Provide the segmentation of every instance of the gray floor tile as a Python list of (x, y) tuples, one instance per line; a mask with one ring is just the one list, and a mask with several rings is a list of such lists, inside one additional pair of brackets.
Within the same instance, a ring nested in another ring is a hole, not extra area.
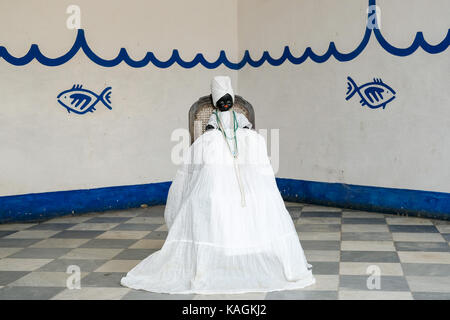
[(55, 235), (61, 231), (57, 230), (31, 230), (25, 229), (27, 230), (22, 230), (7, 236), (2, 239), (45, 239)]
[(15, 230), (8, 231), (4, 230), (0, 230), (0, 238), (7, 236), (16, 232), (18, 231)]
[(433, 225), (433, 224), (430, 219), (426, 219), (414, 217), (386, 217), (386, 223), (392, 225)]
[(0, 284), (1, 286), (5, 286), (21, 278), (31, 272), (27, 271), (0, 271)]
[(414, 299), (417, 300), (450, 300), (450, 293), (443, 293), (423, 292), (413, 292), (412, 294)]
[(124, 249), (118, 248), (76, 248), (71, 251), (65, 255), (60, 258), (63, 259), (67, 259), (76, 260), (80, 259), (95, 260), (110, 260), (120, 252)]
[(287, 205), (286, 203), (286, 208), (288, 211), (293, 210), (293, 211), (298, 210), (300, 210), (301, 211), (304, 207), (305, 206), (299, 203), (295, 203), (291, 205)]
[(0, 300), (47, 300), (51, 298), (63, 290), (65, 288), (57, 287), (28, 287), (23, 286), (19, 287), (5, 287), (0, 290)]
[(341, 250), (344, 251), (395, 251), (394, 243), (391, 241), (342, 241), (341, 244)]
[[(378, 262), (374, 263), (375, 262), (341, 262), (339, 272), (340, 275), (366, 275), (370, 273), (372, 274), (374, 270), (374, 267), (378, 268), (380, 275), (387, 276), (404, 276), (401, 263), (382, 263)], [(348, 292), (346, 295), (348, 296)]]
[(412, 242), (408, 241), (410, 242), (394, 242), (397, 251), (417, 251), (438, 252), (450, 252), (450, 247), (447, 242)]
[(445, 276), (450, 277), (450, 265), (446, 264), (418, 263), (402, 263), (402, 268), (405, 276)]
[(285, 206), (288, 207), (294, 207), (298, 206), (299, 207), (304, 207), (306, 204), (299, 202), (297, 202), (285, 201)]
[(194, 300), (198, 301), (199, 300), (264, 300), (266, 296), (267, 292), (246, 292), (248, 293), (228, 294), (196, 294), (193, 299)]
[(114, 210), (110, 210), (103, 212), (97, 216), (100, 217), (114, 217), (129, 218), (139, 216), (137, 215), (143, 211), (139, 210), (144, 208), (130, 208), (132, 209)]
[[(409, 288), (408, 283), (404, 277), (400, 276), (380, 276), (380, 289), (368, 289), (368, 283), (369, 275), (341, 275), (339, 283), (339, 290), (365, 290), (398, 291), (405, 291), (410, 292)], [(370, 279), (369, 282), (371, 284), (373, 283)]]
[(439, 233), (438, 229), (435, 226), (431, 225), (388, 225), (390, 232), (403, 233)]
[(423, 252), (411, 251), (397, 251), (399, 258), (402, 263), (433, 263), (446, 264), (450, 264), (450, 252), (429, 252), (421, 251)]
[(156, 249), (126, 249), (122, 251), (119, 254), (112, 259), (116, 260), (142, 260), (149, 256), (151, 254), (157, 251)]
[(121, 278), (126, 275), (126, 272), (93, 272), (81, 279), (81, 286), (84, 287), (122, 287), (120, 283)]
[(297, 224), (295, 227), (298, 232), (340, 232), (341, 228), (341, 226), (337, 224), (330, 225), (324, 224)]
[(92, 272), (97, 269), (109, 260), (98, 260), (76, 259), (56, 259), (36, 270), (36, 271), (41, 272), (67, 272), (69, 266), (77, 266), (80, 268), (80, 272), (84, 273), (85, 272)]
[(293, 212), (289, 212), (289, 214), (291, 218), (293, 221), (297, 221), (300, 217), (301, 215), (301, 211), (295, 211)]
[(392, 234), (388, 232), (342, 232), (342, 238), (340, 238), (344, 241), (388, 241), (392, 240)]
[(76, 223), (39, 223), (41, 224), (37, 224), (27, 229), (28, 230), (65, 230), (72, 227), (76, 225)]
[(92, 239), (80, 246), (80, 248), (127, 248), (129, 247), (138, 241), (138, 239)]
[(441, 277), (419, 276), (405, 276), (406, 279), (412, 292), (431, 292), (446, 293), (450, 293), (450, 277), (448, 276)]
[(345, 218), (345, 217), (340, 221), (344, 224), (386, 224), (386, 220), (383, 218)]
[(36, 243), (42, 240), (43, 239), (9, 239), (1, 238), (0, 241), (0, 247), (6, 247), (4, 248), (15, 247), (20, 247), (24, 248)]
[(0, 262), (1, 260), (1, 259), (6, 258), (11, 255), (23, 249), (23, 248), (12, 247), (8, 248), (1, 248), (0, 246)]
[(398, 233), (392, 233), (393, 240), (395, 241), (406, 242), (406, 241), (411, 242), (445, 242), (445, 240), (440, 233), (413, 233), (415, 232), (409, 233), (400, 232)]
[(301, 243), (303, 249), (306, 250), (340, 250), (340, 241), (330, 241), (310, 240), (302, 240)]
[(34, 244), (30, 247), (39, 248), (75, 248), (88, 241), (90, 240), (88, 239), (83, 239), (61, 238), (48, 238)]
[(340, 290), (338, 296), (340, 300), (397, 300), (395, 301), (402, 300), (414, 300), (412, 294), (408, 291), (394, 291), (372, 290), (356, 290), (348, 289), (346, 290)]
[(110, 230), (120, 224), (116, 223), (84, 223), (84, 222), (78, 224), (71, 228), (70, 228), (66, 230), (73, 231), (106, 231)]
[(0, 224), (0, 230), (7, 231), (14, 231), (25, 230), (30, 227), (34, 225), (36, 223), (28, 223), (24, 222), (22, 223), (18, 222), (16, 223), (6, 223)]
[(164, 216), (164, 207), (160, 208), (152, 210), (147, 210), (139, 213), (137, 216), (144, 217), (151, 217)]
[(311, 240), (330, 241), (339, 241), (341, 237), (341, 233), (339, 232), (300, 232), (298, 233), (300, 241), (307, 240)]
[(436, 227), (439, 231), (440, 232), (445, 234), (446, 233), (450, 233), (450, 224), (437, 224), (435, 225)]
[(87, 213), (69, 214), (57, 217), (49, 220), (43, 223), (80, 223), (85, 221), (99, 214), (95, 212), (90, 212), (92, 213)]
[(321, 218), (315, 217), (301, 217), (303, 218), (295, 219), (295, 225), (305, 224), (307, 225), (314, 224), (333, 225), (340, 225), (341, 223), (341, 218), (319, 217)]
[(162, 225), (160, 224), (139, 224), (127, 223), (125, 224), (120, 224), (117, 226), (111, 229), (111, 230), (116, 231), (152, 231), (160, 227)]
[(345, 208), (342, 212), (342, 216), (346, 218), (385, 218), (385, 215), (381, 213), (371, 212), (365, 211), (349, 210), (345, 210)]
[(308, 290), (310, 291), (300, 290), (287, 290), (285, 291), (268, 292), (266, 296), (265, 300), (337, 300), (338, 296), (338, 291), (316, 291)]
[(130, 219), (132, 217), (94, 217), (90, 219), (85, 221), (85, 223), (123, 223)]
[(7, 258), (18, 258), (39, 259), (55, 259), (65, 254), (71, 250), (70, 248), (25, 248), (12, 255), (11, 255)]
[(301, 216), (302, 217), (330, 217), (341, 218), (342, 214), (341, 212), (328, 211), (312, 211), (308, 212), (306, 211), (302, 211)]
[(444, 238), (445, 240), (449, 242), (450, 240), (450, 233), (441, 233), (441, 234)]
[(117, 239), (121, 240), (126, 239), (130, 240), (133, 239), (138, 240), (149, 234), (152, 231), (138, 231), (118, 230), (108, 230), (96, 238), (97, 239)]
[(293, 219), (297, 219), (301, 216), (302, 210), (302, 206), (290, 206), (292, 207), (287, 207), (287, 209), (290, 215)]
[(304, 211), (307, 212), (342, 212), (342, 208), (333, 207), (329, 206), (314, 204), (303, 203), (304, 207)]
[[(29, 273), (23, 277), (10, 284), (10, 286), (35, 287), (56, 287), (67, 288), (67, 281), (70, 275), (65, 272), (40, 272), (34, 271)], [(85, 274), (81, 274), (82, 278)]]
[(389, 251), (341, 251), (341, 256), (340, 261), (343, 262), (389, 262), (387, 263), (394, 262), (400, 262), (397, 252)]
[(309, 261), (309, 263), (314, 266), (313, 267), (312, 271), (314, 275), (338, 275), (339, 273), (339, 262), (335, 262), (319, 261), (315, 262)]
[(319, 261), (320, 262), (338, 262), (340, 258), (340, 251), (336, 250), (337, 251), (329, 250), (304, 250), (304, 252), (307, 258), (310, 263)]
[(154, 217), (156, 216), (148, 217), (143, 217), (137, 216), (125, 222), (125, 223), (138, 224), (159, 224), (161, 225), (165, 223), (164, 218), (162, 217)]
[(167, 238), (168, 232), (166, 231), (153, 231), (144, 237), (144, 239), (163, 239), (163, 240)]
[(120, 300), (124, 295), (128, 293), (131, 289), (123, 287), (118, 288), (116, 287), (81, 287), (81, 289), (76, 290), (72, 290), (66, 289), (52, 298), (52, 300)]
[(54, 238), (61, 238), (82, 239), (91, 239), (96, 237), (105, 232), (103, 231), (92, 231), (88, 230), (84, 231), (80, 230), (66, 230), (58, 233), (51, 237)]
[(435, 225), (450, 225), (450, 220), (446, 220), (434, 219), (428, 219)]
[(130, 292), (125, 295), (122, 299), (123, 300), (191, 300), (193, 299), (195, 295), (191, 294), (165, 294), (146, 291), (140, 290), (131, 290)]
[(366, 232), (382, 232), (389, 233), (389, 230), (386, 224), (342, 224), (341, 227), (342, 232), (353, 232), (357, 233)]

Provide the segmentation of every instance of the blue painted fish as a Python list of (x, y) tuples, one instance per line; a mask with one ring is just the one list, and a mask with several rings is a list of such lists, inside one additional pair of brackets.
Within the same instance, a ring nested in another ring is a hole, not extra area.
[(92, 112), (95, 110), (95, 106), (98, 102), (102, 102), (108, 109), (112, 109), (111, 104), (111, 87), (105, 88), (100, 95), (98, 95), (91, 91), (86, 89), (82, 89), (82, 85), (74, 85), (71, 89), (61, 92), (57, 97), (58, 101), (62, 106), (66, 108), (69, 113), (72, 112), (79, 114), (83, 114), (87, 112)]
[(384, 109), (387, 103), (391, 102), (395, 97), (395, 91), (390, 87), (384, 83), (379, 79), (374, 78), (374, 81), (361, 85), (363, 86), (358, 87), (351, 77), (347, 77), (347, 86), (346, 100), (348, 100), (357, 92), (361, 99), (360, 102), (362, 106), (366, 105), (370, 108), (374, 109), (382, 107)]

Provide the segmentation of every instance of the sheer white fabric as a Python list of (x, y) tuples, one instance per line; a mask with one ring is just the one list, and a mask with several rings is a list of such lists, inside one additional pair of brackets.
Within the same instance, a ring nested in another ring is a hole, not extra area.
[[(177, 172), (169, 191), (164, 217), (169, 230), (167, 238), (162, 248), (142, 261), (121, 279), (121, 284), (131, 288), (163, 293), (180, 294), (194, 293), (201, 294), (214, 294), (275, 291), (302, 288), (315, 283), (310, 264), (307, 261), (292, 220), (285, 206), (276, 184), (274, 174), (267, 155), (266, 145), (263, 137), (253, 130), (239, 128), (236, 133), (239, 152), (238, 162), (247, 204), (242, 208), (240, 192), (232, 157), (220, 130), (208, 130), (194, 142), (185, 156), (184, 163)], [(230, 122), (224, 121), (225, 126)]]

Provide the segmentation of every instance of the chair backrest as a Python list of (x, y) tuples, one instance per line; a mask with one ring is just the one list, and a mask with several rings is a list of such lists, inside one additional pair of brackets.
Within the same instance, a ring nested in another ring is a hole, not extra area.
[[(191, 145), (197, 137), (204, 133), (205, 129), (210, 117), (214, 110), (214, 108), (211, 95), (202, 97), (192, 105), (189, 111), (189, 130), (191, 138)], [(235, 95), (235, 100), (232, 109), (237, 112), (244, 114), (247, 118), (252, 124), (252, 128), (255, 128), (255, 117), (254, 110), (251, 104), (239, 95)]]

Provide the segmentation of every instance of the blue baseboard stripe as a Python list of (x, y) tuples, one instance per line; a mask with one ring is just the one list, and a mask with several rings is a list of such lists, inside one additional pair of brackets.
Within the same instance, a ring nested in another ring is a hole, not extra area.
[(36, 193), (20, 195), (6, 196), (0, 197), (0, 223), (26, 221), (36, 221), (69, 214), (74, 214), (103, 211), (114, 209), (125, 209), (139, 207), (143, 204), (149, 205), (154, 205), (165, 204), (168, 192), (171, 182), (163, 182), (159, 183), (155, 183), (136, 185), (106, 187), (102, 188)]
[[(450, 193), (366, 186), (337, 183), (330, 183), (280, 178), (276, 178), (278, 187), (284, 200), (367, 211), (372, 211), (450, 220)], [(37, 221), (65, 215), (112, 210), (135, 208), (145, 204), (149, 206), (165, 204), (171, 182), (160, 182), (147, 184), (98, 188), (26, 194), (0, 197), (0, 223), (31, 221)]]
[(277, 178), (277, 185), (285, 201), (300, 202), (329, 206), (332, 206), (357, 210), (381, 212), (450, 220), (450, 193), (378, 187), (346, 184), (309, 181), (281, 178)]

